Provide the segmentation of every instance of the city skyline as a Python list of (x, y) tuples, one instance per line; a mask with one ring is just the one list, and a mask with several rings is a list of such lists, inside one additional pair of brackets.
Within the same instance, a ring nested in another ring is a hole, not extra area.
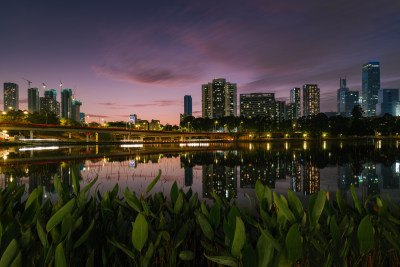
[[(274, 3), (229, 1), (190, 3), (176, 1), (169, 3), (142, 3), (113, 5), (97, 0), (95, 6), (90, 1), (83, 3), (4, 3), (5, 12), (0, 19), (0, 30), (8, 40), (0, 45), (0, 57), (2, 61), (0, 68), (0, 83), (11, 82), (19, 84), (21, 109), (27, 109), (27, 85), (23, 77), (32, 81), (32, 86), (40, 89), (43, 82), (50, 88), (58, 88), (59, 80), (64, 80), (67, 88), (71, 88), (84, 104), (84, 112), (96, 121), (99, 117), (109, 121), (128, 120), (130, 114), (137, 114), (144, 119), (160, 119), (162, 123), (178, 124), (183, 105), (182, 96), (193, 95), (193, 116), (201, 116), (201, 84), (220, 76), (237, 84), (237, 95), (255, 92), (275, 93), (276, 99), (289, 102), (289, 89), (307, 84), (317, 84), (321, 91), (321, 112), (336, 111), (336, 92), (338, 77), (346, 77), (348, 88), (361, 92), (361, 66), (366, 62), (380, 61), (381, 65), (381, 88), (400, 88), (400, 75), (397, 67), (400, 59), (397, 49), (400, 44), (399, 30), (400, 20), (397, 14), (400, 9), (400, 3), (396, 2), (386, 6), (378, 3), (350, 3), (343, 1), (332, 3), (322, 3), (318, 1)], [(64, 19), (73, 15), (73, 20)]]

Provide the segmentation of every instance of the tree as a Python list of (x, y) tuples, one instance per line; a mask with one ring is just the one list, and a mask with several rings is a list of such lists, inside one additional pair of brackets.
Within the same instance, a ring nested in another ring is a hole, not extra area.
[(352, 111), (352, 116), (355, 118), (353, 119), (358, 119), (362, 117), (363, 113), (363, 111), (360, 105), (356, 105), (356, 107), (355, 105)]

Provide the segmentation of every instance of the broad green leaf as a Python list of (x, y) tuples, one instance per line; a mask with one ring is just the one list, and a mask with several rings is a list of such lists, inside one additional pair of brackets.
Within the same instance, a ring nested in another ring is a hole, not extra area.
[(143, 258), (142, 263), (142, 267), (147, 267), (149, 264), (152, 257), (154, 253), (154, 247), (153, 243), (150, 242), (149, 246)]
[(93, 219), (90, 225), (86, 231), (85, 231), (83, 235), (81, 235), (77, 242), (74, 244), (74, 248), (77, 248), (78, 247), (85, 242), (88, 237), (90, 234), (94, 226), (94, 219)]
[(73, 198), (63, 206), (51, 217), (46, 226), (46, 227), (47, 232), (49, 232), (62, 221), (64, 217), (68, 215), (72, 211), (75, 206), (75, 198)]
[(214, 203), (210, 210), (209, 219), (211, 224), (214, 228), (214, 229), (218, 228), (218, 227), (220, 223), (220, 208), (218, 204), (219, 203)]
[(292, 190), (288, 189), (287, 192), (288, 202), (289, 206), (291, 209), (295, 214), (297, 218), (297, 219), (301, 219), (303, 215), (304, 211), (303, 206), (300, 200), (297, 196)]
[(363, 255), (367, 253), (372, 249), (374, 244), (374, 240), (373, 225), (372, 226), (370, 215), (366, 215), (362, 220), (359, 225), (357, 232), (358, 239), (360, 247), (360, 251)]
[(331, 236), (334, 242), (339, 242), (340, 240), (340, 232), (339, 227), (336, 221), (336, 216), (333, 216), (330, 221), (330, 230)]
[(56, 247), (55, 254), (55, 266), (58, 267), (67, 267), (67, 263), (66, 260), (62, 243), (61, 243)]
[(20, 250), (17, 255), (14, 259), (10, 265), (10, 267), (18, 267), (22, 266), (22, 255)]
[(25, 204), (25, 210), (27, 210), (30, 205), (35, 201), (38, 199), (38, 190), (36, 187), (29, 195), (29, 196)]
[(110, 243), (121, 250), (132, 259), (135, 260), (135, 254), (123, 244), (117, 243), (119, 242), (109, 240)]
[(8, 267), (11, 263), (14, 258), (19, 251), (18, 248), (18, 244), (16, 240), (14, 239), (12, 239), (12, 240), (9, 244), (1, 257), (0, 262), (0, 267)]
[(199, 214), (198, 216), (198, 220), (201, 228), (204, 234), (209, 240), (213, 240), (214, 236), (214, 232), (210, 224), (207, 219), (203, 214)]
[(297, 224), (293, 224), (287, 233), (285, 243), (286, 241), (286, 246), (288, 258), (291, 262), (295, 262), (301, 257), (302, 251), (302, 245), (301, 236), (299, 230), (299, 225)]
[(269, 187), (267, 186), (265, 186), (265, 194), (267, 201), (267, 206), (268, 210), (270, 210), (272, 206), (272, 193)]
[(183, 242), (186, 237), (188, 230), (188, 222), (186, 222), (179, 230), (176, 236), (175, 241), (175, 248), (179, 247), (179, 245)]
[(338, 189), (336, 193), (337, 205), (338, 203), (339, 210), (340, 212), (344, 212), (345, 211), (345, 207), (346, 207), (345, 203), (339, 189)]
[(257, 179), (255, 186), (255, 188), (256, 196), (259, 202), (261, 203), (262, 201), (265, 197), (265, 189), (263, 184), (258, 180)]
[(133, 223), (132, 224), (133, 228), (132, 229), (132, 242), (134, 246), (138, 251), (142, 250), (148, 238), (148, 224), (145, 217), (141, 214), (139, 213), (136, 218), (135, 222)]
[(268, 238), (263, 234), (261, 234), (257, 242), (258, 263), (258, 267), (267, 267), (272, 260), (273, 260), (274, 253), (274, 249), (271, 242), (269, 242)]
[(326, 195), (325, 191), (321, 190), (322, 191), (319, 191), (314, 203), (314, 205), (310, 206), (311, 217), (312, 225), (316, 225), (317, 224), (320, 217), (324, 208), (326, 200)]
[(173, 184), (172, 188), (171, 186), (170, 195), (173, 205), (175, 203), (178, 197), (179, 191), (176, 180)]
[(235, 267), (238, 266), (237, 260), (235, 258), (228, 256), (207, 256), (205, 253), (204, 255), (208, 260), (218, 263), (216, 264), (221, 264), (227, 266)]
[(243, 266), (246, 267), (253, 267), (257, 266), (257, 255), (254, 249), (251, 244), (246, 244), (244, 247), (242, 254), (242, 258)]
[(262, 229), (261, 225), (260, 227), (259, 225), (260, 232), (261, 230), (262, 235), (264, 235), (268, 241), (277, 251), (279, 251), (281, 250), (281, 246), (277, 240), (270, 234), (267, 228), (266, 229)]
[(359, 201), (357, 196), (355, 192), (354, 184), (351, 184), (350, 190), (352, 195), (355, 207), (360, 215), (363, 214), (363, 208), (361, 202)]
[(184, 261), (189, 261), (193, 260), (195, 255), (194, 254), (192, 251), (188, 250), (184, 250), (179, 253), (179, 258)]
[(240, 217), (236, 217), (236, 226), (235, 231), (234, 238), (232, 243), (231, 254), (236, 257), (239, 257), (241, 253), (241, 251), (245, 243), (246, 239), (246, 235), (245, 226), (241, 218)]
[(36, 227), (38, 235), (43, 247), (46, 248), (49, 246), (48, 242), (47, 237), (39, 221), (40, 220), (37, 220)]
[(98, 178), (97, 176), (96, 178), (82, 189), (80, 193), (83, 194), (84, 194), (91, 189), (92, 186), (97, 182)]
[(160, 179), (161, 175), (161, 169), (160, 169), (158, 174), (156, 178), (150, 183), (146, 190), (146, 194), (148, 194), (152, 189), (158, 181)]
[(64, 190), (61, 182), (59, 177), (57, 173), (54, 176), (53, 180), (54, 186), (59, 197), (59, 202), (62, 203), (63, 203), (64, 199)]
[(184, 198), (181, 192), (179, 192), (178, 197), (175, 203), (174, 208), (174, 212), (175, 214), (179, 214), (182, 208), (183, 204), (183, 202)]
[(123, 195), (125, 200), (131, 208), (132, 208), (139, 213), (141, 212), (140, 204), (138, 200), (133, 196), (128, 188), (127, 186)]
[(205, 204), (205, 202), (202, 202), (201, 205), (201, 210), (203, 214), (207, 217), (209, 217), (209, 212)]
[(274, 200), (275, 204), (277, 205), (279, 209), (286, 218), (290, 223), (294, 223), (295, 222), (295, 218), (293, 213), (292, 212), (284, 202), (279, 198), (275, 192), (273, 192)]
[(72, 170), (72, 183), (75, 196), (76, 195), (78, 195), (80, 191), (80, 186), (78, 177), (76, 167), (76, 165), (73, 165)]

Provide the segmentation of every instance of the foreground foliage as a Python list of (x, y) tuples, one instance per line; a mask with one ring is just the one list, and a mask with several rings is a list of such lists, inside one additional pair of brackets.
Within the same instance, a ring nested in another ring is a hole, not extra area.
[(308, 207), (304, 207), (294, 192), (288, 190), (287, 196), (279, 196), (258, 181), (255, 188), (257, 200), (253, 201), (249, 198), (249, 207), (239, 209), (235, 202), (224, 199), (213, 193), (214, 201), (211, 206), (198, 200), (198, 195), (178, 188), (176, 183), (172, 186), (169, 200), (161, 193), (149, 194), (160, 177), (161, 172), (140, 197), (126, 188), (122, 198), (118, 197), (119, 186), (101, 196), (94, 187), (96, 180), (81, 190), (76, 175), (73, 175), (73, 195), (57, 176), (54, 177), (54, 184), (59, 196), (58, 201), (53, 204), (48, 199), (43, 202), (43, 187), (38, 187), (22, 202), (25, 186), (17, 187), (13, 183), (0, 192), (0, 266), (101, 266), (215, 266), (219, 264), (230, 266), (374, 266), (398, 266), (400, 249), (399, 216), (400, 209), (389, 199), (385, 200), (377, 196), (371, 197), (363, 204), (358, 200), (353, 187), (351, 189), (354, 205), (348, 205), (338, 191), (334, 201), (330, 201), (323, 190), (310, 198)]

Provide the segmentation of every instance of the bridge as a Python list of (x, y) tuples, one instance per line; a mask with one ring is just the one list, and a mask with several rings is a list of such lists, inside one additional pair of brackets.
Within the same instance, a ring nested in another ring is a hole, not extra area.
[(154, 138), (154, 141), (159, 142), (163, 139), (176, 140), (184, 141), (196, 138), (217, 140), (218, 139), (231, 139), (234, 137), (230, 134), (225, 132), (189, 132), (167, 131), (142, 130), (117, 128), (74, 126), (66, 126), (42, 124), (16, 123), (0, 122), (0, 131), (29, 131), (31, 140), (34, 140), (34, 134), (38, 132), (60, 132), (67, 133), (70, 140), (73, 133), (78, 133), (86, 135), (86, 142), (91, 141), (89, 136), (94, 135), (95, 137), (95, 141), (99, 143), (99, 134), (104, 133), (122, 136), (124, 140), (135, 140), (142, 141), (146, 138)]

